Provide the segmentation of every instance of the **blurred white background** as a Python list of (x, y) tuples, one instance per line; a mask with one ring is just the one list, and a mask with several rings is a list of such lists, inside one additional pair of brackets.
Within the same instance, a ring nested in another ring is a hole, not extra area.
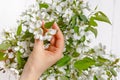
[[(107, 46), (107, 50), (108, 52), (111, 51), (111, 52), (119, 57), (120, 57), (120, 30), (119, 32), (120, 28), (120, 4), (119, 6), (120, 0), (88, 0), (90, 3), (91, 7), (93, 7), (93, 8), (98, 5), (98, 10), (102, 10), (110, 19), (112, 23), (112, 25), (111, 25), (104, 23), (100, 23), (99, 25), (99, 29), (98, 27), (99, 33), (97, 34), (99, 34), (96, 40), (93, 41), (93, 45), (95, 45), (101, 42), (103, 44)], [(17, 26), (16, 21), (19, 17), (19, 16), (21, 13), (22, 12), (31, 4), (33, 4), (35, 0), (0, 0), (0, 32), (5, 28), (15, 27)], [(8, 80), (8, 78), (11, 76), (7, 76), (10, 74), (9, 73), (5, 74), (0, 73), (0, 80)], [(14, 77), (11, 77), (9, 80), (14, 80)], [(120, 80), (120, 78), (119, 76), (117, 80)], [(0, 38), (1, 40), (1, 36), (0, 34)]]

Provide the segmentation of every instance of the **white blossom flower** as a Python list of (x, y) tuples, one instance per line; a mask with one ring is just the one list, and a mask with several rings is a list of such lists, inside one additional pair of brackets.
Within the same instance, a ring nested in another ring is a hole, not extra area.
[(10, 64), (10, 60), (8, 58), (6, 61), (6, 64)]
[(52, 38), (52, 36), (50, 35), (46, 35), (45, 37), (44, 35), (44, 40), (46, 40), (50, 41)]
[(56, 80), (55, 77), (55, 76), (56, 75), (52, 74), (48, 76), (47, 79), (48, 80)]
[(62, 8), (59, 4), (57, 7), (56, 5), (56, 9), (59, 13), (62, 12)]
[(16, 64), (17, 62), (17, 58), (15, 56), (14, 60)]
[(20, 52), (23, 53), (24, 53), (24, 49), (20, 49)]
[(27, 29), (27, 27), (23, 25), (22, 27), (22, 31), (25, 32)]
[(40, 34), (36, 34), (34, 38), (37, 39), (44, 40), (44, 37)]
[(65, 14), (63, 15), (64, 21), (64, 22), (67, 21), (68, 23), (73, 15), (73, 11), (69, 8), (65, 10)]
[(48, 30), (47, 34), (54, 35), (56, 34), (56, 30), (52, 29), (49, 29), (49, 32)]
[(107, 48), (100, 43), (99, 45), (94, 47), (94, 48), (96, 55), (102, 55), (100, 54), (104, 55), (105, 53), (105, 48)]
[(24, 58), (28, 57), (29, 55), (26, 53), (25, 53), (21, 56)]
[(66, 73), (65, 69), (63, 68), (65, 67), (62, 67), (57, 70), (61, 71), (65, 76)]
[(19, 51), (20, 47), (19, 46), (15, 46), (17, 47), (14, 47), (14, 51)]
[(75, 40), (80, 40), (81, 36), (79, 36), (76, 32), (75, 34), (74, 32), (73, 37)]
[[(30, 25), (29, 32), (34, 34), (38, 34), (38, 33), (42, 34), (43, 32), (42, 28), (41, 30), (42, 22), (39, 22), (37, 25), (37, 27), (35, 23), (31, 23)], [(38, 26), (38, 24), (39, 24), (39, 25)]]
[(19, 74), (18, 70), (14, 69), (15, 68), (10, 68), (10, 70), (16, 72), (14, 73)]
[(12, 63), (11, 66), (11, 68), (15, 68), (14, 69), (17, 67), (17, 63)]
[(13, 52), (9, 52), (11, 53), (8, 53), (8, 58), (13, 58), (14, 57), (14, 53)]
[(33, 47), (34, 45), (34, 43), (30, 43), (30, 47)]
[(20, 17), (22, 21), (30, 21), (31, 19), (29, 15), (24, 14), (24, 16), (22, 15), (20, 15), (24, 17)]
[(29, 42), (25, 41), (21, 41), (23, 42), (18, 41), (17, 44), (20, 48), (18, 49), (22, 52), (24, 52), (24, 48), (26, 51), (28, 46), (29, 46)]

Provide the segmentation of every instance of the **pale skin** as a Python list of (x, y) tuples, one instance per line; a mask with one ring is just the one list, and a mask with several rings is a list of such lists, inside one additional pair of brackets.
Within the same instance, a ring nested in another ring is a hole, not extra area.
[[(24, 70), (23, 68), (23, 72), (20, 78), (20, 80), (38, 80), (40, 76), (41, 76), (44, 71), (45, 71), (54, 64), (60, 59), (63, 57), (64, 42), (64, 38), (62, 33), (60, 29), (56, 23), (54, 23), (52, 27), (53, 29), (57, 30), (57, 33), (55, 34), (50, 42), (50, 46), (46, 49), (44, 49), (44, 45), (43, 41), (37, 40), (35, 40), (34, 46), (33, 50), (28, 59), (26, 64), (25, 65)], [(44, 23), (43, 24), (44, 26)]]

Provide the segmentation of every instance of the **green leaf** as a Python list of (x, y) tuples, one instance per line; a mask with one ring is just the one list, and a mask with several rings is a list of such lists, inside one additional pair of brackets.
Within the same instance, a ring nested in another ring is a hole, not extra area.
[(79, 36), (79, 27), (77, 26), (74, 27), (74, 32), (78, 34)]
[[(66, 45), (66, 50), (67, 52), (71, 52), (73, 49), (74, 48), (70, 45)], [(73, 44), (72, 42), (71, 44)]]
[(98, 56), (97, 61), (99, 61), (101, 63), (108, 62), (109, 60), (100, 56)]
[(86, 39), (85, 35), (84, 37), (83, 35), (80, 40), (82, 42), (84, 42)]
[(79, 18), (80, 20), (85, 22), (86, 24), (88, 21), (88, 20), (86, 16), (82, 14), (80, 14)]
[(28, 38), (34, 37), (34, 35), (27, 30), (23, 36), (22, 37), (23, 39), (27, 39)]
[(97, 62), (99, 63), (96, 63), (96, 66), (100, 66), (104, 65), (105, 62), (111, 62), (109, 60), (103, 57), (99, 56), (97, 58)]
[(103, 12), (99, 11), (96, 13), (95, 14), (95, 15), (94, 19), (100, 21), (105, 22), (111, 24), (110, 20), (108, 18)]
[(61, 67), (67, 64), (71, 59), (69, 56), (64, 56), (63, 58), (59, 60), (56, 64), (57, 66)]
[(97, 10), (98, 9), (98, 5), (97, 5), (94, 10)]
[(111, 67), (112, 66), (116, 64), (120, 61), (120, 59), (115, 59), (115, 61), (111, 63)]
[(110, 71), (112, 74), (112, 75), (116, 77), (117, 76), (117, 72), (112, 68), (111, 67)]
[(0, 52), (0, 61), (3, 60), (7, 59), (6, 58), (6, 57), (3, 56), (6, 55), (2, 52)]
[(95, 21), (93, 17), (91, 17), (89, 21), (89, 25), (92, 26), (98, 26), (98, 25)]
[(0, 44), (0, 50), (6, 50), (12, 45), (9, 43), (4, 43)]
[(108, 70), (107, 69), (106, 74), (107, 76), (111, 77), (112, 75), (110, 71)]
[(23, 68), (25, 64), (25, 60), (21, 57), (22, 55), (22, 54), (19, 50), (16, 54), (17, 59), (18, 63), (18, 69), (19, 69)]
[(91, 54), (95, 53), (95, 50), (93, 48), (89, 50), (88, 53)]
[(72, 38), (69, 38), (67, 41), (72, 44), (73, 40)]
[(93, 80), (98, 80), (98, 79), (94, 74)]
[(58, 19), (57, 24), (63, 26), (64, 26), (64, 24), (62, 16), (59, 16)]
[(22, 22), (18, 27), (17, 32), (17, 36), (19, 36), (21, 34), (22, 30)]
[(49, 28), (47, 29), (51, 28), (54, 23), (54, 21), (50, 22), (45, 23), (45, 28)]
[(83, 35), (80, 40), (77, 41), (78, 46), (80, 43), (85, 41), (86, 39), (85, 35), (84, 37)]
[(74, 15), (71, 20), (70, 23), (71, 21), (71, 25), (73, 28), (76, 24), (76, 21), (78, 16)]
[(80, 71), (85, 70), (86, 70), (93, 65), (95, 65), (95, 60), (92, 59), (88, 57), (86, 57), (81, 60), (79, 60), (74, 63), (74, 67)]
[(102, 63), (96, 63), (95, 66), (99, 67), (103, 65)]
[(60, 80), (69, 80), (68, 77), (64, 76), (60, 76)]
[(77, 77), (75, 73), (71, 73), (70, 79), (71, 78), (73, 80), (78, 80), (78, 76), (79, 76), (77, 73)]
[(91, 31), (95, 36), (96, 38), (98, 33), (96, 28), (91, 27), (87, 27), (85, 31)]
[(44, 3), (40, 3), (39, 6), (40, 10), (42, 8), (46, 8), (47, 9), (49, 7), (48, 4)]
[(23, 36), (22, 35), (22, 39), (27, 40), (25, 39), (30, 39), (31, 42), (34, 42), (34, 37), (33, 33), (31, 33), (27, 30)]
[(78, 57), (80, 54), (81, 53), (75, 52), (71, 55), (74, 57)]

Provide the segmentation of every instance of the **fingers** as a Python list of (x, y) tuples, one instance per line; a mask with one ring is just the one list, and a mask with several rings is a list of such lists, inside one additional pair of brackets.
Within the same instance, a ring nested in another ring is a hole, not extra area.
[(61, 31), (56, 22), (55, 22), (52, 27), (53, 29), (57, 30), (57, 32), (55, 36), (58, 40), (59, 39), (63, 38), (64, 40), (63, 35)]
[(54, 23), (52, 27), (53, 29), (57, 30), (57, 33), (53, 36), (55, 36), (55, 42), (54, 42), (56, 47), (59, 48), (61, 49), (59, 50), (63, 50), (64, 48), (64, 38), (62, 33), (60, 29), (56, 23)]
[(49, 46), (46, 50), (51, 52), (55, 52), (56, 51), (56, 47), (52, 46)]
[(42, 23), (43, 34), (44, 36), (47, 31), (48, 33), (48, 29), (46, 29), (44, 25), (45, 25), (45, 22), (43, 20)]
[(39, 39), (35, 39), (34, 48), (35, 51), (38, 51), (44, 49), (44, 44), (42, 40), (40, 41)]
[[(36, 50), (39, 49), (43, 49), (44, 47), (43, 41), (38, 39), (35, 39), (34, 46), (35, 51)], [(44, 36), (44, 31), (45, 27), (44, 29), (44, 23), (46, 22), (42, 21), (42, 26), (41, 26), (43, 30), (43, 34)]]
[(53, 36), (50, 42), (50, 46), (54, 46), (55, 44), (55, 37)]
[(48, 48), (45, 50), (48, 50), (54, 52), (55, 50), (55, 37), (53, 36), (50, 42), (50, 44)]
[[(50, 42), (50, 46), (49, 49), (54, 50), (53, 47), (55, 48), (55, 47), (59, 49), (61, 51), (63, 51), (64, 47), (64, 38), (62, 33), (60, 29), (56, 23), (54, 23), (52, 27), (53, 29), (57, 30), (57, 33), (55, 34)], [(35, 41), (34, 47), (36, 50), (39, 49), (44, 49), (44, 45), (43, 41), (41, 41), (37, 39)], [(44, 20), (42, 23), (42, 26), (45, 30), (44, 25)]]

